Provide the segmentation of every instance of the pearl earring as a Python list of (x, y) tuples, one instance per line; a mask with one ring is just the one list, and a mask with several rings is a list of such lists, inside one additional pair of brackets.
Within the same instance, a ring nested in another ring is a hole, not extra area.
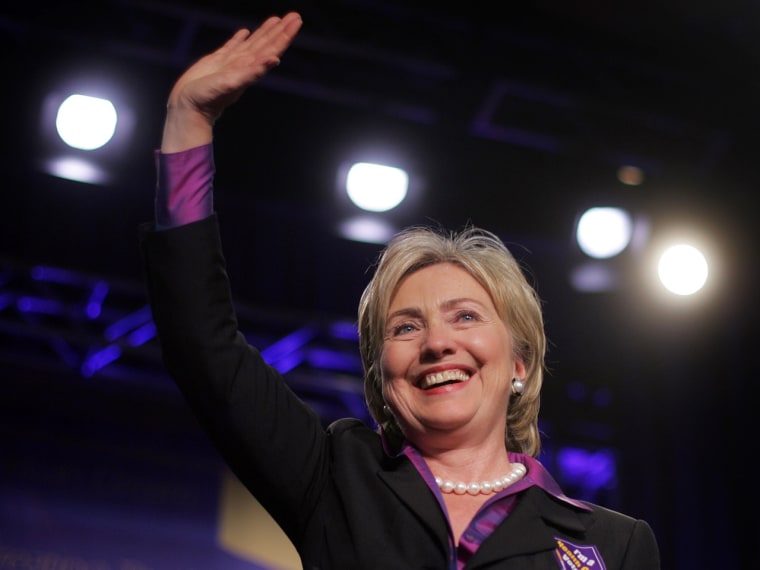
[(525, 386), (524, 382), (519, 378), (516, 377), (512, 379), (512, 394), (518, 396), (524, 392)]

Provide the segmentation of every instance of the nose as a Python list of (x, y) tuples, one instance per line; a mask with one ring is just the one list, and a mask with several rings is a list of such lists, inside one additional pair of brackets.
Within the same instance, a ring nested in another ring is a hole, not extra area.
[(453, 354), (456, 350), (456, 341), (451, 328), (440, 322), (430, 322), (425, 330), (422, 346), (422, 352), (423, 360), (425, 357), (436, 359), (448, 354)]

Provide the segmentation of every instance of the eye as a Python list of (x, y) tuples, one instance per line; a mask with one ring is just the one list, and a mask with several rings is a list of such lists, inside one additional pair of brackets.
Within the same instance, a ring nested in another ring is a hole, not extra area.
[(476, 312), (467, 310), (469, 311), (462, 311), (458, 312), (456, 316), (456, 320), (461, 321), (470, 322), (479, 321), (479, 316)]
[(418, 329), (413, 323), (405, 322), (392, 328), (392, 332), (393, 336), (397, 336), (413, 332)]

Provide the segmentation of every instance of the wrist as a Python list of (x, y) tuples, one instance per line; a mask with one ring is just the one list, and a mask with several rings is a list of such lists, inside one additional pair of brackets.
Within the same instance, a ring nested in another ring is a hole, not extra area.
[(213, 120), (199, 112), (195, 110), (185, 109), (169, 106), (167, 112), (162, 135), (161, 148), (161, 153), (174, 153), (211, 143), (213, 138)]

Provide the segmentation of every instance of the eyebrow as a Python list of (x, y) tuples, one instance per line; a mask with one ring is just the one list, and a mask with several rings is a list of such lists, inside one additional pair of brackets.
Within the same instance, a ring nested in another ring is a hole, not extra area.
[(390, 321), (398, 317), (409, 317), (418, 318), (422, 316), (421, 311), (417, 308), (406, 308), (395, 311), (387, 316), (386, 321)]
[(485, 306), (480, 302), (473, 298), (465, 297), (457, 298), (446, 301), (443, 304), (443, 308), (449, 310), (455, 308), (460, 305), (468, 303), (473, 303), (481, 307)]
[[(464, 297), (460, 298), (456, 298), (445, 301), (441, 304), (444, 310), (451, 310), (465, 303), (473, 303), (481, 307), (485, 307), (481, 302), (469, 297)], [(388, 316), (386, 320), (389, 321), (401, 316), (406, 317), (420, 318), (422, 315), (421, 309), (414, 307), (410, 307), (397, 310), (390, 314)]]

